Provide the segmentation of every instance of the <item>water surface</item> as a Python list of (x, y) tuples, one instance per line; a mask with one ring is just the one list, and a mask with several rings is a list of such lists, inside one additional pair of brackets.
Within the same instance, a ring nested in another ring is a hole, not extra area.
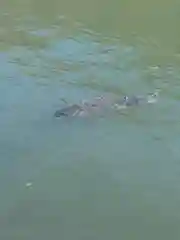
[[(1, 192), (0, 211), (0, 235), (2, 239), (38, 239), (61, 239), (65, 240), (74, 239), (125, 239), (130, 240), (159, 239), (178, 239), (180, 235), (180, 189), (179, 185), (180, 177), (179, 123), (180, 115), (179, 108), (180, 91), (179, 79), (179, 33), (177, 24), (179, 19), (179, 3), (175, 1), (165, 3), (160, 0), (147, 2), (141, 1), (80, 1), (61, 1), (53, 0), (49, 2), (28, 0), (24, 1), (17, 0), (12, 3), (4, 1), (0, 10), (0, 118), (0, 188)], [(64, 97), (68, 102), (77, 103), (82, 99), (90, 99), (100, 94), (116, 95), (133, 94), (145, 94), (153, 91), (160, 88), (159, 101), (153, 106), (131, 109), (122, 114), (86, 119), (78, 119), (63, 121), (53, 118), (54, 113), (62, 104), (60, 98)], [(28, 182), (32, 183), (32, 187), (25, 187)]]

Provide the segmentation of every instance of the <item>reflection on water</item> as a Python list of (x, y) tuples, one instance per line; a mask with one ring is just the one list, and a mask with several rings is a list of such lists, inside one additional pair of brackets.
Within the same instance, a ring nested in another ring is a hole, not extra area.
[[(179, 226), (180, 217), (179, 161), (180, 154), (179, 147), (179, 79), (180, 73), (178, 67), (179, 59), (178, 38), (179, 34), (175, 26), (178, 21), (178, 4), (151, 1), (146, 4), (139, 0), (136, 4), (129, 2), (106, 1), (86, 2), (77, 0), (72, 3), (54, 0), (49, 3), (40, 1), (17, 1), (13, 3), (4, 2), (0, 13), (0, 65), (0, 181), (1, 196), (0, 211), (0, 235), (2, 239), (87, 239), (171, 239), (178, 239), (180, 235)], [(70, 103), (77, 103), (82, 99), (90, 99), (101, 94), (111, 96), (129, 94), (146, 94), (157, 89), (161, 90), (158, 102), (152, 106), (130, 109), (122, 114), (88, 119), (60, 120), (53, 118), (54, 111), (60, 108), (62, 96)], [(32, 186), (27, 189), (26, 182), (32, 182)]]

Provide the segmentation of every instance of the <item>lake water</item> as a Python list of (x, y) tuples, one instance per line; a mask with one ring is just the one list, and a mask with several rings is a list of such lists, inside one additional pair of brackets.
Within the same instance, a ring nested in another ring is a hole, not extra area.
[[(94, 1), (71, 0), (51, 1), (16, 0), (12, 1), (2, 1), (0, 11), (0, 183), (0, 240), (47, 240), (51, 239), (72, 240), (90, 239), (99, 240), (119, 239), (126, 240), (176, 240), (180, 238), (180, 139), (180, 68), (180, 33), (178, 26), (180, 18), (180, 5), (178, 1), (131, 1), (103, 0)], [(155, 105), (130, 109), (124, 114), (86, 119), (62, 120), (53, 118), (53, 114), (61, 105), (61, 97), (72, 103), (78, 103), (82, 99), (90, 99), (101, 94), (105, 95), (146, 94), (160, 88), (159, 101)]]

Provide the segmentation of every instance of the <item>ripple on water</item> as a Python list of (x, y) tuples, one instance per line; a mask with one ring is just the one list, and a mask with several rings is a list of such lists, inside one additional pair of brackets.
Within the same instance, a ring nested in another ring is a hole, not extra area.
[[(27, 29), (25, 22), (18, 31), (17, 28), (11, 40), (11, 28), (7, 30), (3, 39), (7, 41), (8, 50), (4, 50), (0, 55), (1, 68), (0, 75), (0, 141), (2, 148), (0, 152), (2, 199), (0, 209), (4, 229), (0, 228), (0, 234), (16, 236), (26, 230), (25, 235), (36, 239), (35, 233), (38, 227), (45, 239), (49, 234), (61, 236), (62, 232), (71, 239), (71, 232), (75, 233), (75, 239), (81, 231), (87, 238), (87, 232), (96, 233), (104, 239), (120, 235), (119, 229), (123, 232), (122, 236), (127, 236), (127, 231), (132, 236), (132, 232), (147, 235), (146, 230), (152, 229), (156, 231), (158, 225), (162, 233), (166, 232), (165, 226), (170, 226), (179, 222), (179, 206), (178, 201), (180, 196), (179, 181), (179, 104), (179, 71), (174, 65), (170, 68), (164, 65), (148, 64), (144, 61), (146, 53), (141, 52), (139, 46), (125, 44), (118, 38), (106, 38), (101, 34), (97, 34), (93, 31), (81, 30), (82, 26), (77, 24), (74, 28), (54, 25), (42, 28), (35, 24)], [(152, 106), (135, 108), (131, 108), (121, 114), (98, 118), (57, 121), (52, 117), (56, 109), (62, 105), (60, 98), (64, 97), (69, 103), (78, 103), (82, 99), (91, 99), (100, 94), (120, 95), (145, 94), (157, 88), (161, 90), (158, 102)], [(25, 184), (30, 191), (24, 188)]]

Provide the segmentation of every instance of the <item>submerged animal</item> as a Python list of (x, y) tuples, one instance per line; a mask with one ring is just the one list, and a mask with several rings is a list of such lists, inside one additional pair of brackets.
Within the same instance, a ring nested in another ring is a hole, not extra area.
[(69, 106), (68, 106), (56, 111), (54, 114), (55, 117), (60, 117), (65, 116), (63, 117), (75, 116), (82, 111), (83, 111), (82, 107), (76, 104), (74, 104)]
[(103, 96), (97, 97), (93, 100), (94, 101), (89, 102), (85, 100), (82, 101), (81, 104), (68, 104), (64, 99), (60, 99), (67, 104), (67, 106), (60, 109), (55, 112), (54, 115), (56, 117), (66, 117), (83, 116), (87, 116), (95, 114), (101, 111), (107, 104), (105, 101), (105, 98)]
[(125, 96), (121, 99), (117, 98), (114, 100), (106, 98), (102, 96), (95, 98), (92, 102), (84, 101), (83, 100), (81, 104), (70, 104), (70, 105), (64, 100), (63, 100), (67, 105), (67, 106), (56, 111), (54, 114), (55, 117), (71, 117), (80, 116), (80, 117), (84, 116), (88, 116), (105, 111), (108, 109), (117, 109), (117, 110), (129, 107), (137, 106), (143, 104), (155, 103), (157, 101), (158, 93), (159, 92), (155, 92), (155, 93), (148, 94), (147, 96), (136, 96), (136, 95), (128, 97), (129, 96)]
[(136, 95), (132, 96), (128, 97), (129, 96), (124, 96), (123, 99), (121, 99), (115, 102), (114, 106), (117, 108), (121, 109), (122, 108), (130, 107), (139, 105), (143, 104), (154, 103), (157, 101), (158, 93), (159, 92), (154, 92), (156, 93), (151, 93), (146, 96), (134, 96)]

